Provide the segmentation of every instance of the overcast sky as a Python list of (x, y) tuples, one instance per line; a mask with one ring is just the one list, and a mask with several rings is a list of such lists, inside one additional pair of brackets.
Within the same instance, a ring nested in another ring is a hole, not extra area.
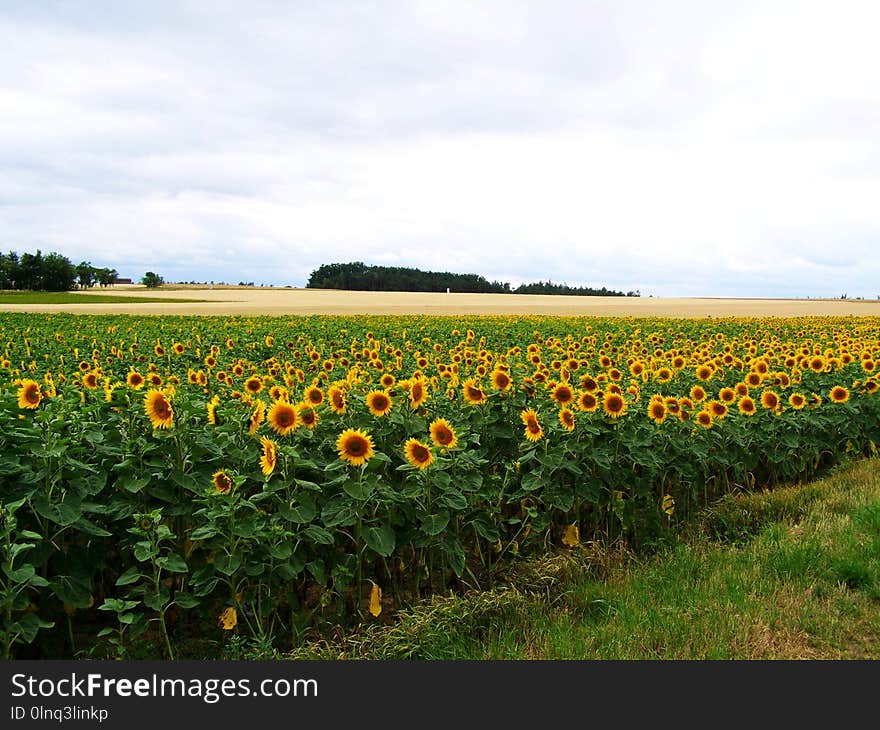
[(301, 286), (321, 263), (355, 261), (484, 275), (514, 285), (539, 279), (665, 296), (880, 296), (880, 6), (875, 2), (785, 0), (419, 1), (173, 1), (165, 2), (0, 0), (0, 249), (55, 252), (138, 279), (149, 269), (172, 281), (226, 281)]

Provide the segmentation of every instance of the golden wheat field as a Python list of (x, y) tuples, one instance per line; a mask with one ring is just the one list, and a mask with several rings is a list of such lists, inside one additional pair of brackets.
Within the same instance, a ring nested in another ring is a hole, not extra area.
[(0, 304), (0, 311), (75, 312), (86, 314), (228, 315), (307, 315), (324, 314), (355, 315), (359, 314), (500, 315), (630, 316), (643, 317), (733, 317), (880, 316), (880, 300), (714, 298), (592, 297), (541, 295), (344, 291), (316, 289), (262, 287), (209, 287), (198, 285), (171, 285), (150, 291), (139, 285), (120, 285), (108, 290), (87, 290), (90, 294), (177, 299), (192, 298), (193, 303), (157, 302), (58, 304)]

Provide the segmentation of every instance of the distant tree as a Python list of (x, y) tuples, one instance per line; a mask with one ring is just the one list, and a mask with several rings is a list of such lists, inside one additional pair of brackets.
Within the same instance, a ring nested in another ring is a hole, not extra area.
[(85, 289), (92, 288), (96, 282), (97, 276), (95, 267), (92, 266), (91, 262), (83, 261), (75, 267), (77, 281), (80, 288)]
[(19, 260), (19, 269), (18, 288), (22, 289), (35, 291), (42, 290), (42, 278), (41, 274), (42, 262), (42, 252), (38, 249), (35, 254), (28, 253), (23, 253)]
[(0, 289), (14, 289), (18, 288), (19, 269), (19, 256), (15, 251), (10, 251), (7, 255), (0, 254)]
[(151, 271), (147, 271), (140, 281), (148, 288), (156, 288), (164, 284), (164, 280), (161, 276)]
[(96, 269), (96, 277), (98, 282), (101, 287), (105, 287), (113, 285), (118, 277), (118, 271), (114, 268), (107, 268), (105, 267)]
[(68, 258), (56, 253), (51, 253), (42, 258), (41, 267), (41, 289), (48, 291), (66, 291), (74, 288), (77, 275), (77, 270)]

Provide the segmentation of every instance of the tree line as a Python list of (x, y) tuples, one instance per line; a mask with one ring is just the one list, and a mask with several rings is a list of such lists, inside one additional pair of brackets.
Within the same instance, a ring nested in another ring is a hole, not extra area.
[(489, 281), (481, 275), (444, 272), (424, 271), (415, 268), (366, 265), (362, 262), (324, 264), (311, 273), (305, 288), (371, 291), (402, 291), (439, 292), (484, 293), (545, 294), (607, 296), (639, 296), (638, 291), (625, 293), (605, 288), (573, 287), (548, 281), (524, 284), (512, 289), (508, 282)]
[(118, 272), (112, 268), (94, 266), (89, 262), (83, 261), (75, 265), (67, 257), (55, 252), (44, 254), (38, 249), (35, 253), (19, 253), (12, 251), (6, 254), (0, 253), (0, 290), (59, 291), (66, 291), (78, 288), (87, 289), (97, 285), (104, 287), (112, 285), (118, 277)]

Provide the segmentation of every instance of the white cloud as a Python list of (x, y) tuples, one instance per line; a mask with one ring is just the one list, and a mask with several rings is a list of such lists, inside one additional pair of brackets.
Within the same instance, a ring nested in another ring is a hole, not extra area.
[(872, 35), (880, 13), (868, 2), (709, 3), (682, 0), (670, 3), (402, 3), (299, 5), (280, 3), (157, 4), (150, 7), (89, 2), (56, 7), (58, 15), (27, 9), (0, 11), (0, 44), (16, 63), (0, 66), (0, 244), (4, 248), (54, 250), (138, 277), (147, 268), (181, 280), (240, 280), (299, 285), (323, 262), (355, 260), (477, 273), (514, 284), (541, 279), (666, 295), (876, 296), (878, 270), (871, 256), (880, 232), (875, 211), (880, 172), (880, 53)]

